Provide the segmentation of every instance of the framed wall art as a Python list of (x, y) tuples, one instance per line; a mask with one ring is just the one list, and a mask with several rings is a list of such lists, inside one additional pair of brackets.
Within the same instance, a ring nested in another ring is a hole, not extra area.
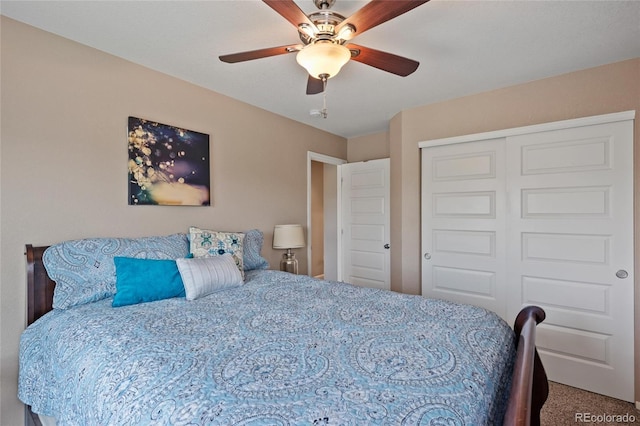
[(129, 205), (165, 205), (206, 206), (210, 205), (210, 160), (209, 135), (202, 133), (135, 117), (128, 117), (128, 151)]

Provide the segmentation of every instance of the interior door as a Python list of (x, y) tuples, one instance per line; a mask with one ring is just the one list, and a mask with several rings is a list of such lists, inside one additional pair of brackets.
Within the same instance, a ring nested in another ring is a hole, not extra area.
[(363, 162), (345, 164), (339, 167), (342, 180), (342, 275), (342, 281), (362, 286), (390, 290), (390, 191), (390, 162), (388, 158)]
[(536, 304), (546, 309), (547, 317), (539, 328), (537, 342), (541, 357), (550, 378), (556, 381), (633, 402), (634, 280), (633, 229), (633, 129), (632, 120), (509, 137), (507, 141), (507, 181), (510, 203), (508, 246), (509, 282), (511, 286), (508, 317), (514, 318), (523, 305)]
[(429, 297), (440, 298), (483, 307), (497, 313), (506, 319), (506, 300), (505, 203), (504, 148), (505, 142), (503, 138), (486, 141), (439, 146), (422, 150), (422, 242), (423, 246), (422, 279), (422, 294)]

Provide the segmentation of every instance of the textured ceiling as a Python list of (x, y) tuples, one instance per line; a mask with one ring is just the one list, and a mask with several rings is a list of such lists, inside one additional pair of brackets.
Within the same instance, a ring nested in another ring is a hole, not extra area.
[[(351, 137), (386, 130), (390, 119), (401, 110), (640, 56), (640, 1), (454, 1), (434, 0), (356, 37), (352, 42), (418, 60), (421, 65), (413, 75), (402, 78), (353, 61), (347, 64), (336, 77), (329, 80), (326, 95), (328, 114), (326, 119), (310, 115), (310, 111), (323, 108), (323, 95), (305, 95), (306, 75), (292, 54), (233, 64), (222, 63), (217, 58), (220, 54), (298, 43), (297, 31), (292, 25), (261, 1), (1, 1), (1, 14), (290, 118), (344, 137)], [(347, 17), (368, 2), (337, 0), (333, 10)], [(305, 14), (317, 10), (310, 0), (296, 0)]]

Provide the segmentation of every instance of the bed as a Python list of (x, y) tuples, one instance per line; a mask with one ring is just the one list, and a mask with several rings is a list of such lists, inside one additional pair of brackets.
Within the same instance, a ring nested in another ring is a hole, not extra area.
[(28, 326), (22, 336), (20, 350), (19, 398), (26, 404), (28, 422), (39, 424), (38, 414), (55, 417), (59, 425), (84, 424), (185, 424), (238, 425), (367, 424), (536, 425), (548, 392), (547, 378), (535, 348), (535, 326), (544, 319), (544, 311), (535, 305), (524, 308), (516, 318), (513, 331), (496, 315), (481, 308), (262, 269), (250, 270), (244, 274), (243, 284), (193, 300), (177, 297), (114, 308), (110, 297), (66, 309), (52, 309), (55, 285), (41, 261), (46, 248), (27, 245)]

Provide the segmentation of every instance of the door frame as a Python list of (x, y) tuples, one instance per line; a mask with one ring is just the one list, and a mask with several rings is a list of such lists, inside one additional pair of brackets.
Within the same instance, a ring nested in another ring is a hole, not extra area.
[(307, 151), (307, 234), (306, 238), (307, 242), (307, 260), (308, 268), (307, 275), (313, 276), (312, 263), (312, 249), (311, 245), (312, 229), (311, 204), (312, 196), (311, 180), (312, 172), (312, 161), (314, 161), (336, 166), (337, 173), (336, 202), (336, 211), (335, 211), (337, 227), (336, 226), (337, 238), (337, 276), (338, 280), (342, 280), (342, 261), (341, 256), (342, 252), (341, 247), (342, 243), (341, 238), (341, 226), (342, 222), (341, 213), (341, 176), (340, 165), (348, 163), (346, 160), (311, 151)]
[(479, 133), (435, 139), (418, 142), (418, 149), (436, 146), (478, 141), (482, 140), (493, 139), (554, 130), (558, 130), (567, 128), (609, 123), (631, 120), (635, 119), (636, 110), (630, 110), (621, 112), (571, 119), (539, 124)]

